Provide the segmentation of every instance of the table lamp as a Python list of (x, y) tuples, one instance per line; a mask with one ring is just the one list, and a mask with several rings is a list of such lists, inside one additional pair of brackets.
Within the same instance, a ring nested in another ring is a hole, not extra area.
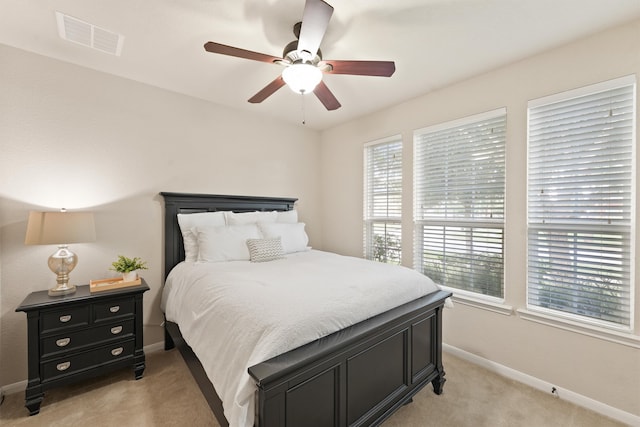
[(57, 286), (49, 290), (48, 295), (55, 296), (71, 294), (76, 291), (76, 285), (69, 285), (69, 273), (76, 267), (78, 259), (77, 255), (68, 249), (68, 244), (91, 242), (96, 240), (93, 213), (85, 212), (67, 212), (63, 209), (59, 212), (42, 212), (30, 211), (25, 240), (26, 245), (47, 245), (54, 244), (58, 245), (58, 250), (48, 258), (48, 266), (57, 277)]

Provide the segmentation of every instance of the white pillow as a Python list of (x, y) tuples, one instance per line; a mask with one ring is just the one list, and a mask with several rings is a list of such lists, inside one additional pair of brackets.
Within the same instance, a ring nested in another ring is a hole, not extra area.
[(200, 227), (207, 227), (222, 226), (226, 225), (225, 220), (224, 212), (202, 212), (204, 213), (181, 214), (177, 214), (177, 218), (183, 238), (185, 253), (185, 261), (189, 261), (193, 262), (197, 261), (198, 255), (197, 235), (193, 233), (192, 229)]
[(265, 262), (280, 259), (282, 259), (284, 254), (280, 237), (275, 238), (265, 239), (248, 239), (246, 242), (249, 250), (251, 262)]
[(197, 236), (199, 250), (198, 257), (198, 262), (218, 262), (223, 261), (246, 260), (250, 260), (250, 254), (247, 245), (247, 239), (257, 239), (261, 238), (257, 225), (252, 224), (248, 225), (236, 225), (217, 227), (208, 227), (198, 228), (196, 232)]
[(285, 211), (281, 211), (277, 212), (277, 215), (276, 222), (281, 223), (297, 223), (298, 221), (298, 215), (297, 210), (293, 209), (294, 210)]
[(276, 222), (277, 215), (277, 211), (261, 212), (262, 211), (248, 212), (236, 213), (234, 212), (228, 211), (225, 213), (226, 219), (226, 224), (229, 225), (255, 224), (259, 222), (266, 223), (272, 223)]
[(289, 223), (259, 223), (258, 225), (264, 238), (274, 238), (279, 237), (281, 238), (283, 250), (285, 254), (290, 253), (304, 251), (308, 250), (307, 246), (309, 239), (304, 229), (306, 224), (302, 223), (297, 223), (293, 224)]

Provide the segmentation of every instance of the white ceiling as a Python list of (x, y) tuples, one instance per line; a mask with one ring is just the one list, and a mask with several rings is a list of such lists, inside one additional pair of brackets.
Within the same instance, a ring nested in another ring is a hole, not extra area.
[[(307, 126), (316, 129), (325, 129), (517, 60), (605, 29), (640, 18), (640, 0), (327, 0), (335, 9), (321, 48), (325, 59), (395, 60), (397, 72), (390, 78), (325, 74), (324, 81), (343, 106), (335, 111), (327, 111), (313, 95), (301, 96), (284, 87), (260, 104), (251, 104), (246, 101), (281, 72), (280, 66), (204, 52), (204, 42), (213, 41), (280, 57), (284, 46), (293, 39), (292, 26), (303, 17), (304, 0), (0, 0), (0, 43), (199, 98), (236, 109), (264, 114), (301, 125), (304, 104)], [(122, 55), (117, 57), (62, 40), (57, 33), (55, 10), (125, 36)]]

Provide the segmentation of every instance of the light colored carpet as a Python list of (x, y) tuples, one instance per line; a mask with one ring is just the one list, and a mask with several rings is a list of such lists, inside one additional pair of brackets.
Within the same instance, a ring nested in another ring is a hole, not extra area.
[[(39, 415), (29, 417), (24, 405), (24, 393), (8, 395), (0, 408), (0, 424), (4, 426), (89, 426), (94, 427), (119, 426), (219, 426), (177, 350), (147, 354), (147, 367), (143, 379), (135, 382), (131, 369), (124, 370), (89, 381), (47, 391)], [(430, 385), (417, 394), (413, 402), (403, 407), (384, 423), (384, 427), (472, 426), (477, 427), (485, 426), (498, 427), (505, 426), (594, 427), (623, 426), (614, 421), (508, 379), (501, 377), (449, 354), (444, 353), (444, 362), (447, 380), (442, 396), (435, 395)]]

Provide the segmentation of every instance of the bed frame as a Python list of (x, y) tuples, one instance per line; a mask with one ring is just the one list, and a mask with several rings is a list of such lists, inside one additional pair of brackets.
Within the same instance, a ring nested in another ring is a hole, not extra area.
[[(449, 292), (437, 291), (413, 301), (249, 368), (249, 373), (255, 380), (257, 388), (255, 426), (262, 427), (333, 426), (338, 427), (379, 425), (399, 408), (412, 401), (413, 396), (431, 381), (435, 394), (442, 394), (445, 377), (442, 361), (442, 309)], [(176, 214), (228, 210), (239, 212), (253, 211), (290, 210), (297, 199), (289, 198), (255, 197), (173, 193), (162, 192), (165, 203), (165, 277), (175, 265), (184, 259), (183, 242)], [(229, 426), (222, 409), (222, 404), (197, 357), (182, 337), (178, 324), (166, 321), (165, 326), (165, 349), (178, 348), (221, 426)]]

